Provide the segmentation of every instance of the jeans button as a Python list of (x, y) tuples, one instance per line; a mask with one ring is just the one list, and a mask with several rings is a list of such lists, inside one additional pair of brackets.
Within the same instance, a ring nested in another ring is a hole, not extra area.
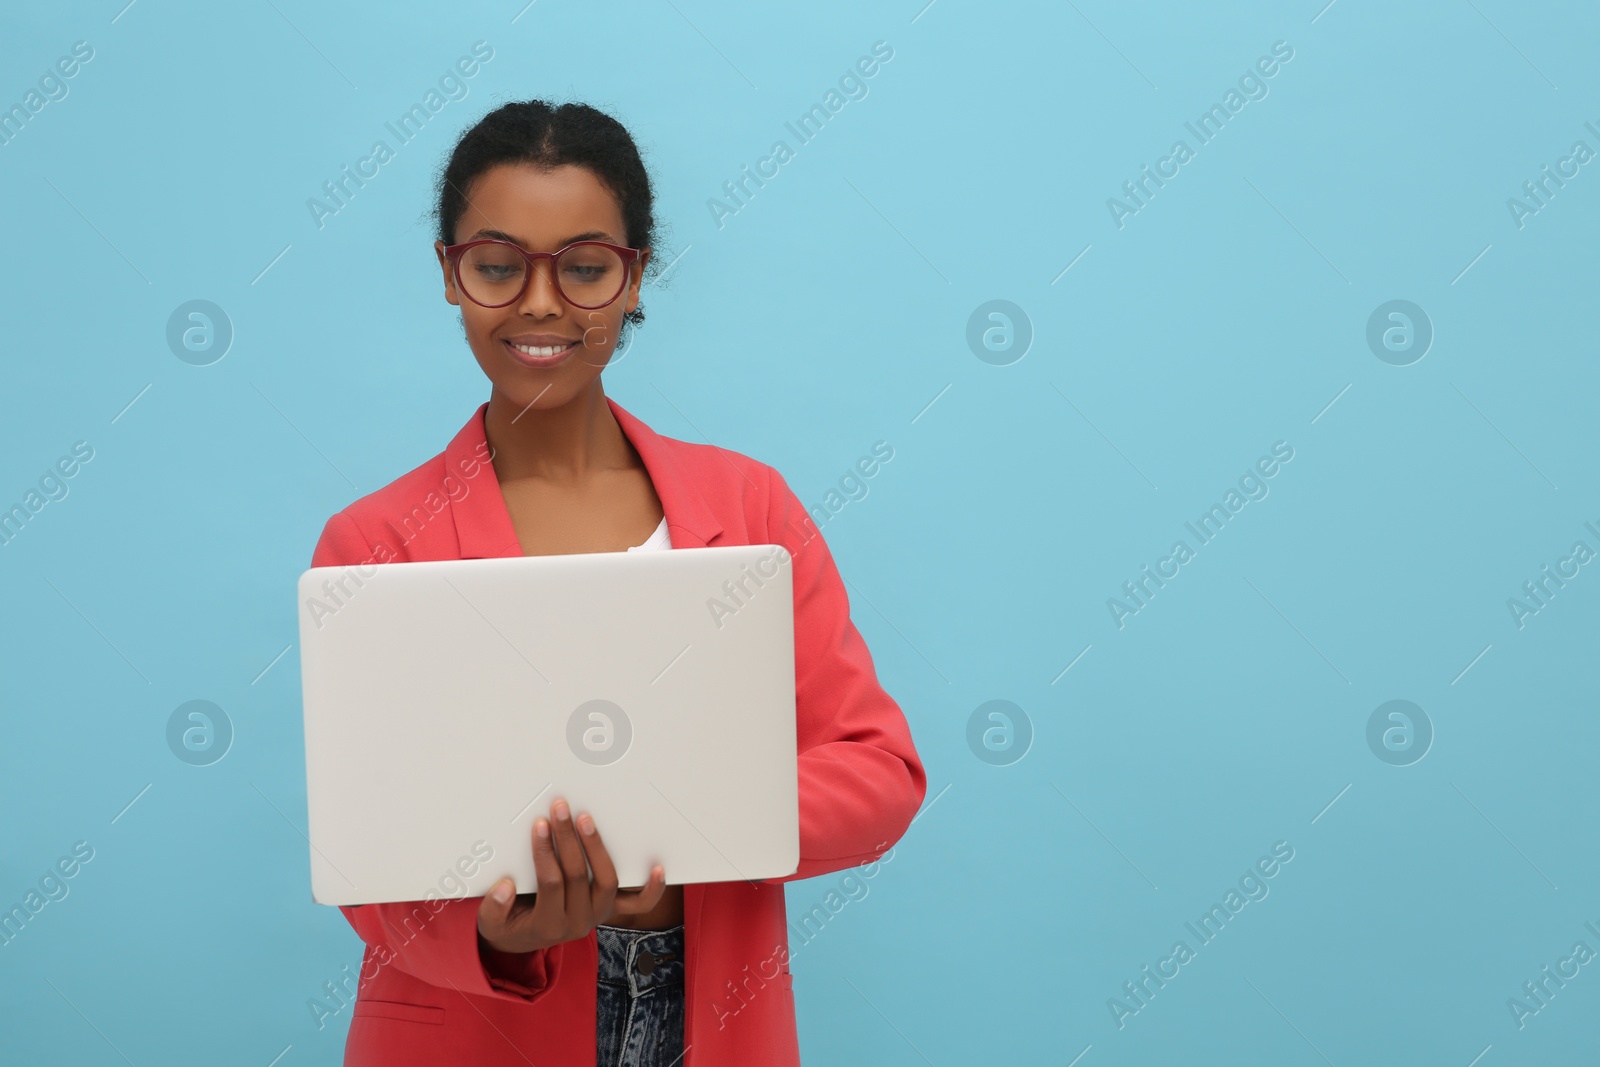
[(655, 955), (648, 950), (641, 950), (638, 955), (636, 961), (639, 972), (645, 975), (651, 975), (656, 968), (657, 964), (657, 959)]

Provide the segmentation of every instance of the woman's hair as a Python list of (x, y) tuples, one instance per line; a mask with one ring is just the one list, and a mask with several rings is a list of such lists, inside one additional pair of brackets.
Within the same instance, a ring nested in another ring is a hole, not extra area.
[[(455, 228), (466, 207), (472, 183), (492, 167), (503, 164), (528, 164), (547, 169), (569, 164), (588, 168), (616, 198), (625, 225), (624, 241), (628, 247), (653, 249), (644, 276), (653, 278), (661, 269), (651, 183), (638, 149), (628, 131), (613, 117), (587, 104), (573, 102), (554, 105), (540, 99), (506, 103), (488, 114), (460, 136), (439, 179), (437, 205), (438, 238), (446, 245), (455, 243)], [(645, 317), (642, 297), (635, 309), (625, 315), (622, 331), (625, 340), (629, 325), (640, 326)]]

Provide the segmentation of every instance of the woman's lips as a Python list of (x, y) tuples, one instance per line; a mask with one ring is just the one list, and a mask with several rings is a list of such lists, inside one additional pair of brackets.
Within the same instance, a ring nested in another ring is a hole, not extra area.
[(530, 355), (508, 341), (501, 342), (514, 361), (524, 366), (535, 369), (545, 369), (557, 366), (569, 359), (574, 351), (581, 346), (581, 341), (572, 341), (562, 350), (553, 355), (541, 356)]

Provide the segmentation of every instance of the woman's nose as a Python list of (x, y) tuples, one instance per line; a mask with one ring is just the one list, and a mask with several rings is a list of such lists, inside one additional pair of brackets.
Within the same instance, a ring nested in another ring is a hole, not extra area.
[(518, 309), (536, 317), (546, 317), (560, 314), (563, 309), (563, 302), (554, 282), (553, 265), (550, 261), (540, 261), (535, 264)]

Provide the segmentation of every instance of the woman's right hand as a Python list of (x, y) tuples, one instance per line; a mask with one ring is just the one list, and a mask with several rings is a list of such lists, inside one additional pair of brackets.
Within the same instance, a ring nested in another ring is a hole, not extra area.
[(477, 923), (479, 935), (493, 948), (510, 953), (526, 953), (587, 936), (590, 930), (614, 916), (641, 914), (658, 905), (665, 891), (665, 869), (655, 865), (644, 888), (619, 890), (616, 871), (590, 815), (581, 813), (576, 826), (564, 798), (556, 797), (551, 807), (551, 819), (535, 818), (533, 848), (537, 892), (518, 896), (511, 878), (499, 880), (481, 900)]

